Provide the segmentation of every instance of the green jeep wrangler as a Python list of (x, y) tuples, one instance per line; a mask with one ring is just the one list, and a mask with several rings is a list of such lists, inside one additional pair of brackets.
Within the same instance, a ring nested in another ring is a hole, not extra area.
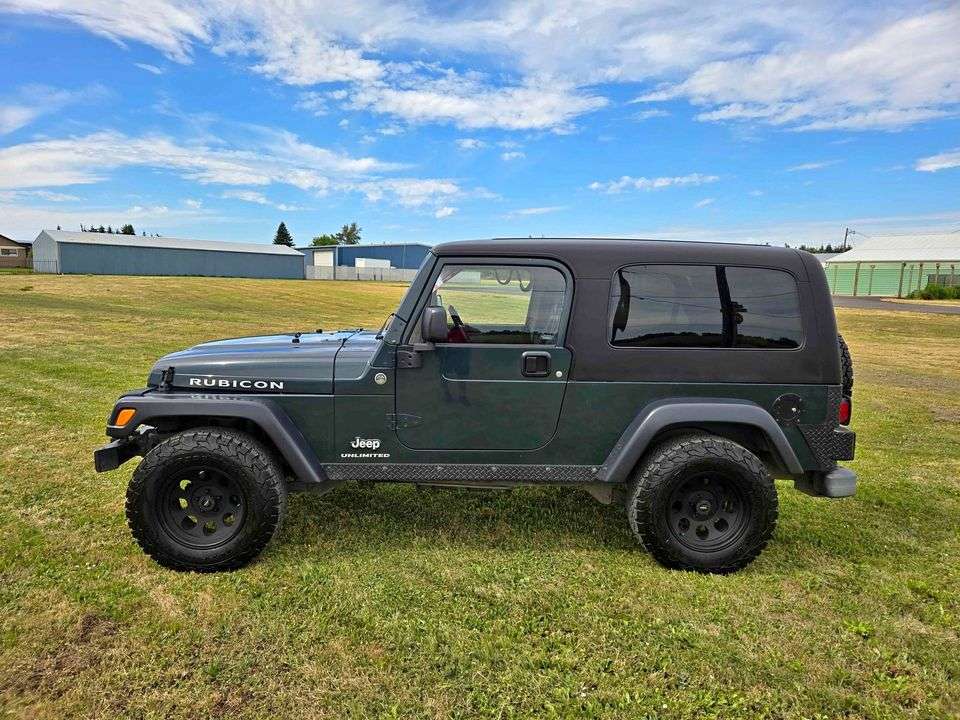
[(793, 249), (731, 244), (589, 239), (500, 239), (442, 244), (432, 249), (398, 307), (378, 333), (357, 329), (292, 333), (209, 342), (165, 356), (151, 369), (146, 388), (122, 395), (109, 417), (107, 435), (114, 440), (93, 454), (97, 471), (113, 470), (136, 454), (143, 456), (127, 491), (126, 514), (135, 539), (156, 562), (178, 570), (215, 571), (240, 567), (262, 551), (281, 523), (288, 491), (327, 491), (346, 481), (406, 482), (420, 485), (501, 488), (533, 484), (580, 486), (604, 503), (623, 502), (632, 534), (666, 567), (721, 573), (742, 569), (760, 553), (773, 533), (779, 509), (774, 478), (790, 478), (803, 493), (832, 498), (853, 495), (856, 475), (836, 462), (853, 459), (855, 435), (850, 429), (852, 372), (849, 355), (838, 333), (825, 274), (814, 256)]

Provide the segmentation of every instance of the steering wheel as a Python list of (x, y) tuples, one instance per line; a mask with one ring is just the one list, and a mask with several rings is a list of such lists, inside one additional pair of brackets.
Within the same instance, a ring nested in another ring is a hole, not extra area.
[(455, 307), (452, 304), (448, 306), (448, 312), (455, 327), (449, 331), (448, 342), (460, 342), (464, 343), (469, 342), (469, 335), (467, 330), (467, 326), (462, 319)]

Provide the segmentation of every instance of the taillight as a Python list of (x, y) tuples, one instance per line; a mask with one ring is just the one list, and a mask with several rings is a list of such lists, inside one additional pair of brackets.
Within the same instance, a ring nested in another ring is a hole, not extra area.
[(850, 397), (843, 397), (839, 406), (838, 417), (839, 424), (844, 425), (849, 425), (852, 413), (852, 402)]

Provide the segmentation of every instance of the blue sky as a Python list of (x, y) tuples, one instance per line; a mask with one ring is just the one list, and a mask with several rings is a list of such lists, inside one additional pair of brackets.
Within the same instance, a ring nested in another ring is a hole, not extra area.
[(364, 228), (364, 242), (435, 241), (499, 235), (609, 235), (802, 243), (837, 242), (848, 224), (864, 235), (920, 229), (960, 229), (960, 8), (955, 2), (886, 4), (711, 2), (494, 2), (481, 5), (364, 0), (348, 3), (138, 0), (0, 0), (0, 233), (29, 240), (43, 227), (125, 223), (167, 236), (269, 242), (280, 219), (285, 221), (299, 244), (354, 220)]

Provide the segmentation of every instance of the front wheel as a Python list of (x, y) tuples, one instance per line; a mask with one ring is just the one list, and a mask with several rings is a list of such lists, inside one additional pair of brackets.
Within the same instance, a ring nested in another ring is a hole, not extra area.
[(235, 569), (247, 563), (265, 547), (279, 526), (285, 509), (286, 493), (283, 476), (274, 458), (264, 446), (248, 434), (223, 428), (200, 428), (181, 432), (164, 440), (148, 453), (134, 473), (127, 491), (126, 516), (134, 538), (144, 551), (160, 564), (175, 570), (214, 571)]
[(759, 459), (744, 447), (727, 439), (709, 435), (693, 435), (666, 442), (653, 450), (633, 479), (627, 501), (628, 518), (634, 535), (662, 565), (673, 568), (712, 573), (730, 573), (745, 567), (759, 555), (773, 534), (778, 514), (778, 501), (773, 480)]

